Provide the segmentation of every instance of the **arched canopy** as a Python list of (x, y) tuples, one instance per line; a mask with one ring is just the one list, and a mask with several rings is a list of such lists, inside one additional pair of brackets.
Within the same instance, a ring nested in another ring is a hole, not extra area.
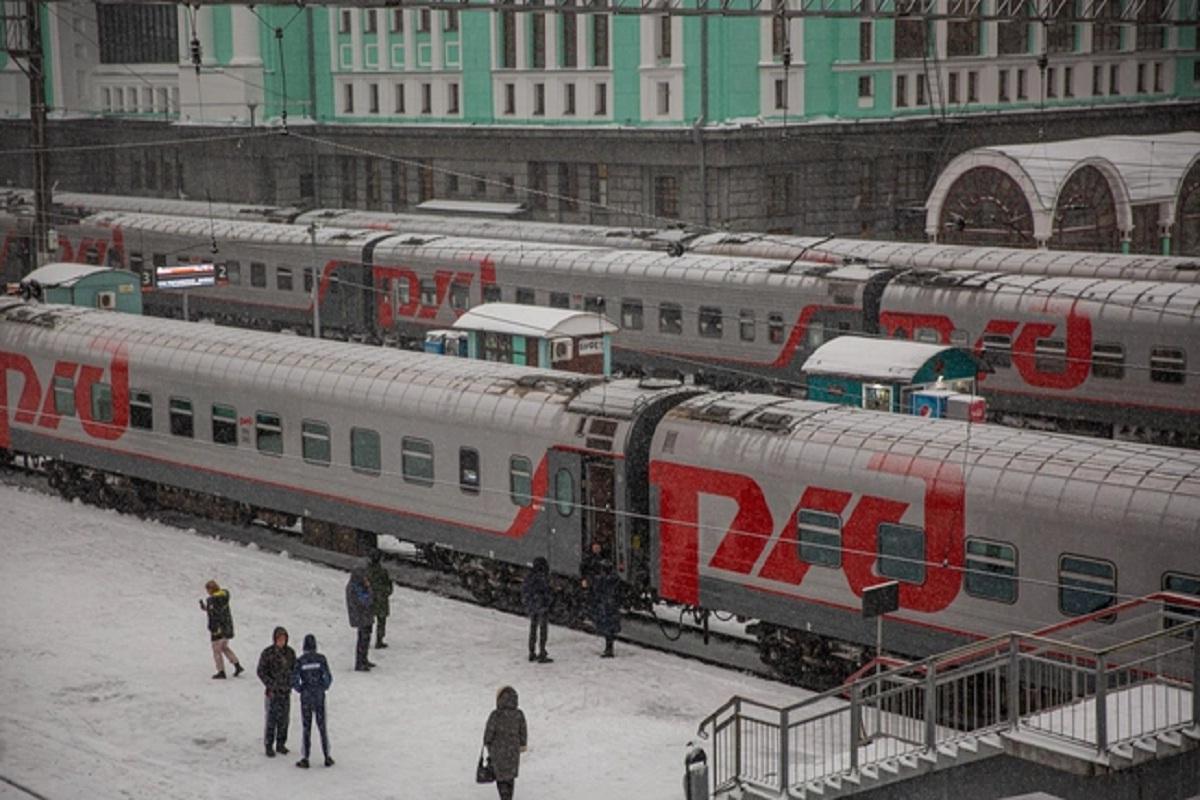
[(1096, 199), (1095, 215), (1099, 220), (1110, 219), (1121, 236), (1128, 236), (1133, 228), (1134, 206), (1159, 205), (1159, 220), (1169, 223), (1174, 220), (1189, 170), (1200, 153), (1200, 132), (1183, 132), (1151, 136), (1110, 136), (1045, 143), (993, 146), (973, 149), (955, 158), (940, 175), (927, 201), (926, 233), (933, 239), (944, 240), (948, 229), (973, 227), (971, 218), (964, 218), (964, 210), (992, 208), (986, 198), (995, 196), (1001, 188), (1019, 188), (1030, 211), (1034, 239), (1041, 247), (1051, 242), (1069, 209), (1060, 208), (1065, 190), (1072, 195), (1068, 204), (1078, 206), (1080, 186), (1088, 186)]

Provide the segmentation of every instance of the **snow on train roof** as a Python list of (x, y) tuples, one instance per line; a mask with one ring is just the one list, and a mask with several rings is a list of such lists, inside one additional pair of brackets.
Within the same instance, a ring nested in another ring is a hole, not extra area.
[(615, 332), (619, 328), (601, 315), (580, 310), (553, 308), (523, 304), (496, 302), (477, 306), (466, 312), (453, 324), (453, 328), (467, 330), (479, 330), (542, 338), (596, 335)]
[[(706, 394), (677, 405), (666, 417), (667, 422), (689, 420), (723, 424), (718, 434), (712, 427), (697, 445), (708, 458), (719, 451), (713, 436), (757, 437), (783, 435), (788, 445), (838, 447), (850, 452), (886, 453), (1015, 474), (1036, 474), (1041, 478), (1076, 479), (1176, 494), (1179, 506), (1200, 502), (1200, 451), (1187, 450), (1042, 432), (1024, 431), (993, 424), (975, 424), (864, 410), (859, 408), (754, 394)], [(739, 453), (757, 453), (766, 465), (780, 466), (780, 448), (759, 443), (742, 447)]]
[[(196, 237), (203, 241), (213, 238), (235, 237), (243, 241), (259, 241), (277, 243), (295, 243), (312, 244), (313, 234), (305, 227), (273, 222), (247, 221), (125, 212), (99, 212), (87, 218), (96, 225), (116, 226)], [(377, 231), (348, 228), (322, 227), (315, 231), (317, 245), (338, 242), (361, 242), (383, 235)]]
[(75, 263), (59, 262), (45, 265), (29, 273), (20, 280), (22, 284), (36, 282), (43, 286), (69, 286), (90, 275), (101, 272), (113, 272), (112, 268), (103, 266)]
[(535, 426), (537, 411), (530, 405), (562, 407), (583, 390), (604, 380), (598, 377), (477, 360), (432, 356), (423, 353), (134, 315), (120, 315), (74, 306), (28, 304), (12, 298), (0, 298), (0, 326), (27, 325), (19, 334), (71, 339), (50, 344), (54, 349), (80, 348), (79, 341), (103, 339), (109, 346), (124, 345), (139, 369), (185, 371), (203, 378), (281, 390), (305, 386), (315, 399), (383, 406), (407, 405), (417, 412), (443, 417), (459, 408), (462, 415), (492, 414), (497, 402), (507, 399), (510, 416)]
[(243, 204), (178, 199), (68, 192), (55, 192), (53, 199), (56, 204), (96, 211), (116, 211), (159, 214), (165, 214), (234, 220), (239, 219), (269, 221), (282, 221), (290, 219), (298, 213), (298, 208), (283, 206)]
[(959, 349), (951, 346), (895, 339), (854, 336), (838, 336), (817, 348), (803, 365), (802, 372), (817, 375), (843, 375), (890, 381), (909, 381), (929, 361), (947, 351)]

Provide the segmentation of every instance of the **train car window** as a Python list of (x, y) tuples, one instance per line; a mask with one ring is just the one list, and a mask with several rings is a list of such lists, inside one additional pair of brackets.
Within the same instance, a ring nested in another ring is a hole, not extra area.
[(192, 404), (191, 400), (180, 398), (169, 398), (169, 427), (172, 435), (189, 438), (194, 437), (194, 425)]
[(282, 455), (284, 450), (283, 445), (282, 422), (279, 414), (272, 412), (260, 412), (256, 412), (256, 441), (259, 452), (271, 455)]
[(449, 290), (451, 308), (457, 310), (465, 310), (469, 308), (469, 285), (461, 283), (451, 283)]
[(251, 262), (250, 266), (251, 270), (251, 286), (257, 288), (266, 288), (266, 267), (265, 263), (259, 262)]
[(76, 412), (75, 401), (74, 380), (70, 378), (60, 377), (53, 378), (55, 413), (64, 416), (74, 416)]
[(152, 262), (154, 267), (165, 267), (167, 264), (167, 258), (165, 254), (159, 253), (152, 253)]
[(797, 536), (799, 544), (799, 553), (801, 560), (813, 564), (836, 568), (841, 567), (841, 536), (842, 522), (839, 516), (823, 512), (800, 509), (797, 515)]
[(314, 269), (310, 267), (304, 267), (302, 273), (302, 279), (303, 291), (310, 294), (313, 288), (314, 276)]
[(739, 335), (741, 340), (747, 342), (754, 342), (756, 334), (755, 312), (751, 309), (742, 309), (739, 313)]
[(242, 281), (240, 262), (237, 260), (228, 260), (225, 262), (226, 270), (226, 277), (229, 285), (234, 286), (241, 285)]
[(1064, 615), (1075, 616), (1087, 614), (1109, 606), (1115, 602), (1117, 581), (1116, 566), (1110, 562), (1080, 556), (1062, 555), (1059, 561), (1059, 609)]
[(292, 269), (280, 267), (276, 271), (276, 289), (282, 291), (292, 291), (294, 286)]
[(1150, 363), (1150, 376), (1152, 381), (1173, 384), (1183, 384), (1185, 380), (1185, 371), (1186, 363), (1184, 350), (1180, 348), (1168, 347), (1156, 347), (1151, 350)]
[(381, 454), (380, 437), (377, 431), (361, 428), (351, 428), (351, 466), (356, 471), (378, 476), (381, 471)]
[(1007, 544), (968, 537), (965, 546), (965, 589), (970, 596), (1012, 604), (1017, 598), (1017, 556), (1015, 547)]
[(940, 344), (940, 335), (936, 329), (925, 327), (918, 327), (915, 332), (914, 341), (935, 344)]
[(969, 347), (970, 341), (970, 337), (968, 331), (960, 329), (953, 329), (950, 335), (950, 344), (959, 347)]
[(782, 314), (773, 312), (768, 315), (768, 339), (770, 343), (775, 344), (783, 343), (784, 339), (784, 323)]
[(807, 337), (808, 349), (814, 350), (825, 342), (825, 326), (818, 322), (809, 326), (807, 330)]
[(433, 306), (437, 304), (437, 296), (436, 281), (432, 280), (421, 280), (419, 285), (420, 295), (420, 304), (426, 306)]
[(502, 299), (502, 290), (500, 286), (496, 284), (488, 284), (483, 287), (483, 302), (500, 302)]
[(88, 265), (99, 265), (100, 261), (99, 256), (99, 252), (97, 246), (93, 245), (87, 248), (85, 252), (85, 260)]
[(880, 523), (877, 529), (877, 572), (880, 576), (917, 584), (923, 583), (925, 579), (925, 530), (913, 526), (889, 523)]
[(219, 404), (212, 404), (212, 439), (215, 444), (237, 446), (237, 415), (235, 407)]
[(462, 491), (469, 494), (478, 494), (480, 490), (480, 458), (477, 450), (470, 448), (460, 448), (459, 455), (459, 484)]
[(142, 286), (147, 286), (152, 283), (151, 274), (145, 270), (145, 264), (142, 252), (131, 251), (129, 258), (129, 269), (140, 276)]
[(674, 334), (682, 334), (682, 310), (680, 305), (675, 303), (659, 303), (659, 329), (660, 333)]
[(133, 389), (130, 393), (130, 406), (129, 421), (131, 427), (144, 430), (153, 430), (153, 414), (152, 397), (149, 392)]
[(1059, 373), (1066, 369), (1066, 350), (1065, 341), (1060, 339), (1037, 339), (1035, 343), (1035, 368), (1041, 372)]
[(1122, 345), (1110, 343), (1097, 343), (1093, 345), (1092, 356), (1092, 376), (1096, 378), (1119, 379), (1124, 378), (1124, 353)]
[(549, 304), (551, 308), (570, 309), (570, 294), (565, 292), (550, 292), (549, 297)]
[(583, 298), (583, 309), (585, 312), (605, 315), (606, 311), (606, 298), (603, 296), (588, 295)]
[(514, 505), (526, 507), (532, 503), (532, 468), (531, 461), (527, 458), (513, 455), (510, 459), (510, 498)]
[(644, 310), (642, 301), (628, 298), (622, 299), (621, 314), (621, 324), (624, 329), (635, 330), (643, 330), (643, 319)]
[(515, 302), (519, 304), (535, 305), (536, 303), (535, 289), (529, 288), (517, 287), (515, 294)]
[(302, 452), (303, 458), (307, 463), (324, 466), (328, 466), (331, 461), (330, 429), (328, 424), (320, 421), (310, 420), (302, 420)]
[(404, 481), (432, 487), (434, 480), (434, 452), (432, 443), (428, 440), (411, 437), (402, 437), (402, 472)]
[(1011, 337), (1006, 334), (984, 334), (982, 338), (983, 342), (983, 355), (988, 364), (994, 368), (1007, 368), (1011, 366)]
[(555, 478), (554, 492), (556, 507), (559, 515), (566, 517), (571, 515), (575, 506), (574, 487), (574, 477), (568, 468), (560, 468), (557, 472)]
[(707, 338), (721, 338), (723, 334), (723, 313), (719, 307), (701, 306), (699, 310), (698, 321), (698, 332), (700, 336)]
[[(1163, 574), (1162, 583), (1163, 590), (1200, 598), (1200, 576), (1173, 572)], [(1193, 621), (1200, 616), (1200, 609), (1195, 606), (1175, 603), (1165, 603), (1164, 608), (1164, 627), (1169, 627)]]
[(112, 394), (111, 385), (97, 382), (92, 385), (90, 395), (91, 413), (93, 421), (103, 423), (111, 423), (113, 419)]

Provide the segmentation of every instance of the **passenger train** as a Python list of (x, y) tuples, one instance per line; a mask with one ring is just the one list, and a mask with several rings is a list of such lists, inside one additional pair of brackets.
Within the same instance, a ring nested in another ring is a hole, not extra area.
[(870, 644), (875, 626), (860, 619), (862, 589), (887, 578), (900, 581), (900, 609), (884, 627), (888, 650), (914, 657), (1017, 627), (1038, 627), (1161, 589), (1200, 596), (1200, 452), (885, 414), (769, 395), (713, 392), (684, 384), (595, 377), (533, 368), (0, 298), (0, 453), (40, 455), (58, 488), (118, 505), (183, 504), (229, 518), (302, 519), (306, 533), (326, 528), (352, 529), (368, 540), (385, 533), (416, 544), (479, 590), (509, 591), (537, 555), (548, 559), (564, 597), (577, 589), (582, 555), (596, 541), (609, 553), (635, 602), (664, 601), (756, 619), (764, 659), (788, 672), (827, 668), (828, 636), (852, 645)]
[(179, 293), (152, 290), (155, 266), (213, 260), (224, 273), (226, 286), (189, 292), (191, 312), (227, 324), (311, 332), (314, 280), (323, 335), (377, 342), (419, 342), (429, 329), (449, 327), (466, 309), (491, 300), (583, 309), (609, 315), (622, 329), (614, 342), (614, 366), (620, 370), (697, 376), (705, 384), (800, 392), (804, 360), (829, 337), (848, 332), (968, 346), (985, 358), (993, 371), (979, 382), (993, 418), (1011, 424), (1179, 446), (1200, 446), (1200, 394), (1195, 391), (1194, 363), (1200, 356), (1200, 284), (1038, 276), (955, 270), (919, 271), (858, 264), (842, 265), (614, 249), (350, 229), (109, 212), (82, 219), (76, 247), (93, 260), (129, 268), (144, 275), (146, 312), (178, 317), (181, 304)]
[[(967, 269), (1001, 273), (1088, 278), (1108, 278), (1193, 283), (1200, 282), (1200, 258), (937, 244), (756, 233), (710, 231), (687, 227), (662, 228), (553, 223), (523, 220), (327, 208), (303, 210), (294, 207), (65, 192), (54, 195), (59, 210), (54, 223), (69, 233), (75, 219), (104, 210), (230, 220), (292, 223), (306, 227), (327, 226), (428, 235), (458, 236), (552, 244), (771, 259), (789, 262), (801, 260), (831, 263), (866, 263), (916, 270)], [(15, 208), (28, 212), (32, 192), (21, 190), (6, 193)], [(86, 249), (74, 248), (65, 260), (86, 260)], [(6, 236), (15, 240), (16, 218), (7, 221)], [(14, 254), (9, 280), (17, 274), (15, 252), (6, 242), (5, 250)], [(28, 237), (28, 213), (24, 213), (24, 235)]]

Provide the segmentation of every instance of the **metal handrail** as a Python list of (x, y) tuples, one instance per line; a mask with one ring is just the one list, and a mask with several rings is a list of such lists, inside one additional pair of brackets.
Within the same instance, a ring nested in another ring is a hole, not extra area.
[[(782, 708), (736, 695), (701, 722), (701, 736), (711, 732), (715, 748), (722, 747), (721, 774), (714, 768), (714, 782), (723, 785), (750, 783), (786, 794), (789, 787), (856, 772), (864, 767), (999, 730), (1022, 728), (1097, 749), (1102, 754), (1129, 741), (1200, 723), (1200, 697), (1193, 690), (1188, 704), (1184, 693), (1200, 684), (1200, 621), (1199, 617), (1104, 647), (1089, 647), (1036, 634), (1007, 633), (959, 647), (918, 662), (899, 664), (877, 673), (861, 674), (839, 686)], [(839, 703), (831, 708), (821, 707), (827, 700)]]

